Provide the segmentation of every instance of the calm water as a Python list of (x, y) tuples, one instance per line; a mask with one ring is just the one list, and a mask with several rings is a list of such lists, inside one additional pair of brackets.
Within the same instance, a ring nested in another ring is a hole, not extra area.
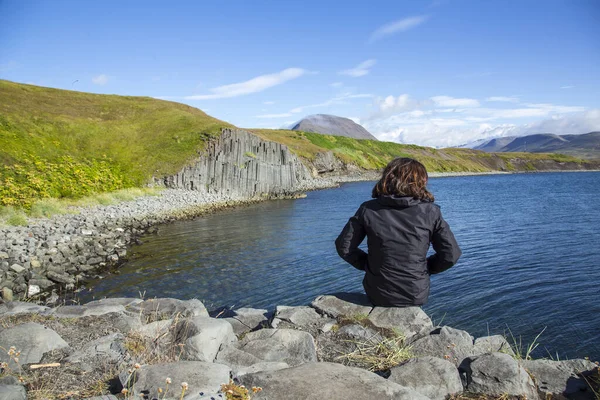
[[(543, 330), (536, 356), (585, 357), (600, 358), (600, 173), (557, 173), (549, 174), (476, 176), (432, 179), (429, 186), (463, 249), (463, 257), (453, 269), (432, 278), (431, 296), (425, 310), (438, 322), (467, 330), (476, 336), (511, 332), (527, 343)], [(272, 308), (276, 305), (305, 305), (318, 295), (331, 292), (361, 290), (361, 273), (338, 259), (333, 242), (347, 220), (361, 203), (369, 198), (372, 182), (345, 184), (340, 188), (309, 193), (306, 199), (267, 202), (161, 227), (159, 234), (145, 237), (142, 244), (132, 248), (133, 255), (118, 275), (110, 276), (94, 285), (94, 290), (83, 297), (129, 296), (199, 298), (210, 308), (220, 306)]]

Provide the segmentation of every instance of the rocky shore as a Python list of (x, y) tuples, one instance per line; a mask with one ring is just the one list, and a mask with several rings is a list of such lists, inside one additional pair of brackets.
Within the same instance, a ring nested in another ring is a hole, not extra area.
[(27, 226), (10, 226), (0, 227), (0, 289), (5, 300), (33, 298), (49, 294), (53, 289), (72, 291), (89, 279), (97, 277), (98, 273), (119, 265), (126, 259), (128, 246), (142, 234), (155, 231), (157, 225), (177, 220), (192, 218), (226, 208), (276, 198), (291, 198), (299, 196), (306, 191), (334, 187), (343, 182), (375, 179), (375, 174), (353, 174), (355, 175), (304, 180), (297, 191), (265, 197), (248, 197), (242, 194), (226, 194), (184, 189), (163, 189), (158, 196), (147, 196), (113, 205), (75, 208), (72, 214), (57, 215), (52, 218), (30, 219)]
[(362, 293), (340, 293), (318, 297), (308, 306), (291, 307), (279, 306), (272, 311), (248, 308), (208, 311), (199, 300), (112, 298), (94, 301), (84, 305), (60, 306), (52, 308), (19, 301), (0, 303), (0, 361), (3, 365), (0, 380), (0, 398), (13, 400), (32, 399), (259, 399), (310, 400), (322, 399), (505, 399), (597, 399), (594, 390), (598, 390), (598, 365), (588, 360), (531, 360), (515, 351), (503, 336), (472, 337), (468, 332), (445, 326), (434, 326), (430, 318), (418, 307), (400, 308), (373, 307)]

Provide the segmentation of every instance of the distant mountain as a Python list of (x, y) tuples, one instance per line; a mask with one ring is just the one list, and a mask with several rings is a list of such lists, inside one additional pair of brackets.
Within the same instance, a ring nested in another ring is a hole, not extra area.
[(291, 129), (294, 130), (339, 136), (343, 136), (358, 139), (378, 140), (364, 128), (350, 119), (331, 115), (321, 114), (317, 114), (308, 116), (297, 122)]
[(489, 152), (495, 152), (502, 151), (501, 149), (513, 141), (516, 137), (502, 137), (498, 138), (494, 138), (490, 140), (486, 140), (485, 142), (471, 148), (484, 151)]
[(576, 135), (537, 134), (519, 137), (504, 137), (488, 140), (482, 143), (475, 143), (464, 146), (487, 152), (519, 152), (542, 153), (559, 153), (588, 158), (600, 158), (600, 132), (591, 132), (586, 134)]

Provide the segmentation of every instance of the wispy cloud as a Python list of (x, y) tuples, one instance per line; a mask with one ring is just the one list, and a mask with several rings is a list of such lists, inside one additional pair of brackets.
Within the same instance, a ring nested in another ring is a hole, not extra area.
[(212, 99), (229, 98), (241, 96), (259, 92), (305, 75), (307, 71), (300, 68), (289, 68), (277, 73), (262, 75), (243, 82), (226, 85), (210, 89), (210, 94), (193, 95), (184, 97), (187, 100), (205, 100)]
[(266, 105), (272, 105), (276, 103), (273, 101), (266, 101), (262, 103)]
[(342, 82), (334, 82), (329, 85), (330, 86), (336, 88), (340, 88), (344, 85), (343, 84)]
[(510, 97), (504, 96), (494, 96), (490, 97), (486, 97), (485, 101), (490, 102), (502, 102), (517, 103), (520, 101), (518, 97), (513, 97), (515, 96)]
[(568, 86), (561, 86), (560, 89), (571, 89), (575, 87), (571, 85), (566, 85)]
[(376, 59), (370, 59), (361, 63), (355, 67), (350, 69), (344, 70), (339, 72), (340, 75), (344, 75), (354, 77), (360, 77), (369, 74), (370, 70), (376, 63)]
[(101, 74), (92, 78), (92, 82), (97, 85), (104, 85), (109, 82), (109, 77), (105, 74)]
[(344, 93), (340, 95), (332, 98), (320, 103), (312, 104), (296, 107), (284, 113), (264, 114), (260, 115), (256, 115), (255, 118), (266, 119), (273, 119), (291, 117), (303, 112), (306, 110), (316, 108), (325, 108), (334, 105), (346, 104), (350, 100), (354, 99), (367, 98), (371, 98), (374, 96), (370, 94), (358, 94)]
[(259, 115), (255, 116), (255, 118), (264, 119), (271, 119), (284, 118), (291, 117), (292, 115), (292, 113), (281, 113), (279, 114), (267, 114)]
[(465, 98), (455, 98), (448, 96), (435, 96), (430, 98), (435, 104), (436, 106), (443, 107), (479, 107), (480, 105), (479, 101), (475, 99)]
[(290, 112), (295, 114), (300, 113), (307, 109), (314, 108), (322, 108), (337, 104), (344, 104), (347, 100), (361, 98), (371, 98), (374, 96), (370, 94), (342, 94), (326, 101), (321, 103), (307, 105), (294, 108)]
[(401, 19), (382, 26), (377, 29), (371, 34), (369, 42), (374, 42), (383, 38), (397, 33), (406, 31), (416, 27), (422, 24), (429, 18), (426, 14), (422, 16), (415, 16)]

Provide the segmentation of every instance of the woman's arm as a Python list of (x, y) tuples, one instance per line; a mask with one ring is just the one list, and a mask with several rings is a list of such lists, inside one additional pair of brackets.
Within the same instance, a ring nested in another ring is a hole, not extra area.
[(367, 253), (360, 249), (358, 247), (365, 237), (366, 233), (361, 221), (362, 206), (360, 207), (354, 216), (350, 218), (335, 242), (337, 251), (341, 258), (359, 270), (365, 270), (368, 256)]
[(428, 269), (430, 274), (435, 274), (440, 273), (452, 267), (458, 260), (462, 253), (460, 248), (449, 226), (442, 216), (440, 211), (439, 216), (435, 223), (431, 241), (435, 254), (431, 256), (427, 259)]

